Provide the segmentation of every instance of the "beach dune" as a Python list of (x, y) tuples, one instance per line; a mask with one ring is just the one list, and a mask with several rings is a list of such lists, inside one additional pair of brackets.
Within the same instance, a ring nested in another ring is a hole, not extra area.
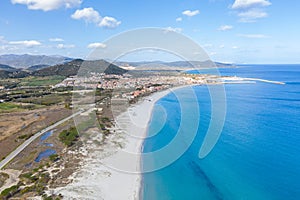
[(94, 144), (85, 145), (87, 152), (89, 152), (82, 162), (82, 165), (79, 171), (75, 172), (71, 178), (72, 182), (66, 186), (61, 188), (57, 188), (53, 191), (51, 193), (64, 195), (64, 199), (88, 199), (121, 200), (119, 199), (134, 200), (139, 199), (140, 194), (139, 193), (141, 185), (141, 155), (142, 145), (147, 133), (147, 127), (151, 117), (152, 111), (156, 101), (168, 94), (172, 90), (164, 90), (153, 94), (140, 100), (139, 102), (129, 107), (126, 112), (123, 113), (116, 117), (116, 125), (113, 129), (114, 134), (111, 134), (104, 145), (98, 146)]

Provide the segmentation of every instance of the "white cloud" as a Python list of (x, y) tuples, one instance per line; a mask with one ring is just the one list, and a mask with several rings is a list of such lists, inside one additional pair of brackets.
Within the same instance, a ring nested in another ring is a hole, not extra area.
[(272, 4), (267, 0), (235, 0), (234, 4), (232, 5), (232, 9), (245, 9), (255, 7), (264, 7), (269, 6)]
[(6, 42), (4, 38), (4, 36), (0, 36), (0, 43), (5, 43)]
[(197, 15), (201, 12), (198, 10), (190, 11), (192, 10), (186, 10), (182, 12), (182, 14), (190, 17)]
[(254, 22), (258, 19), (264, 18), (268, 16), (269, 15), (265, 12), (259, 9), (253, 9), (243, 12), (238, 13), (238, 17), (240, 18), (239, 21), (242, 22), (246, 23), (250, 22)]
[(99, 12), (95, 10), (91, 7), (87, 8), (84, 8), (80, 10), (76, 10), (74, 14), (71, 15), (71, 18), (78, 20), (83, 20), (88, 23), (94, 23), (98, 26), (100, 27), (111, 28), (115, 28), (121, 24), (121, 21), (119, 21), (116, 19), (112, 17), (107, 16), (103, 17), (100, 16)]
[(101, 17), (99, 13), (91, 7), (87, 8), (83, 8), (82, 10), (76, 10), (75, 13), (71, 15), (72, 18), (78, 20), (82, 19), (83, 20), (86, 22), (90, 22), (97, 23), (100, 21), (101, 21)]
[(48, 11), (58, 9), (62, 7), (69, 8), (79, 6), (82, 2), (82, 0), (12, 0), (10, 1), (14, 4), (20, 4), (27, 5), (28, 9), (35, 10), (39, 10)]
[(62, 42), (65, 41), (61, 38), (50, 38), (49, 41), (54, 42)]
[(166, 27), (168, 28), (165, 28), (165, 33), (170, 32), (180, 32), (178, 33), (182, 32), (182, 29), (180, 28)]
[(240, 47), (236, 46), (232, 46), (232, 49), (238, 49)]
[(87, 48), (91, 49), (102, 48), (106, 48), (106, 44), (100, 43), (92, 43), (88, 45)]
[(230, 7), (235, 10), (236, 10), (237, 14), (238, 18), (239, 16), (239, 21), (244, 23), (255, 22), (259, 19), (264, 18), (268, 16), (268, 14), (266, 13), (264, 8), (271, 5), (271, 2), (268, 0), (235, 0), (234, 4)]
[(176, 22), (179, 22), (183, 20), (181, 17), (177, 17), (179, 18), (176, 18)]
[(32, 47), (41, 45), (42, 44), (38, 41), (34, 40), (25, 40), (23, 41), (13, 41), (7, 42), (11, 45), (19, 45), (27, 47)]
[(58, 44), (56, 47), (59, 49), (64, 49), (75, 48), (75, 45), (71, 44), (71, 45), (62, 44)]
[(115, 18), (106, 16), (106, 17), (103, 18), (98, 25), (98, 26), (102, 27), (111, 28), (115, 28), (121, 24), (121, 21), (116, 20)]
[(224, 46), (223, 44), (218, 47), (222, 49), (225, 48), (225, 44)]
[(233, 26), (229, 25), (223, 25), (219, 27), (218, 30), (221, 31), (227, 31), (233, 29)]
[(238, 36), (246, 38), (257, 39), (269, 38), (268, 37), (268, 36), (261, 34), (239, 34)]

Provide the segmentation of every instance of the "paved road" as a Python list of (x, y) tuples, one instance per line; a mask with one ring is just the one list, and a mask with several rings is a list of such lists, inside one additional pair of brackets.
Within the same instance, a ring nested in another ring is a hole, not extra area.
[[(28, 139), (16, 149), (8, 155), (5, 159), (0, 162), (0, 170), (12, 160), (22, 151), (28, 146), (36, 139), (42, 135), (46, 132), (51, 130), (65, 122), (80, 114), (84, 112), (83, 110), (78, 112), (77, 112), (66, 118), (65, 118), (50, 126), (37, 133)], [(88, 112), (92, 109), (89, 109), (89, 110), (85, 112)]]

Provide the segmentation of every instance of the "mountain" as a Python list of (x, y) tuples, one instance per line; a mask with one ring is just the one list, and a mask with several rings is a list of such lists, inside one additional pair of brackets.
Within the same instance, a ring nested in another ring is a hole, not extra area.
[(0, 64), (0, 70), (11, 71), (15, 71), (16, 69), (10, 66), (2, 64)]
[(50, 76), (54, 75), (67, 76), (65, 77), (77, 75), (83, 75), (83, 76), (92, 72), (98, 73), (102, 73), (111, 74), (121, 75), (127, 72), (127, 70), (122, 69), (115, 65), (104, 60), (89, 61), (85, 61), (81, 59), (76, 59), (69, 62), (48, 67), (32, 72), (32, 75), (37, 76)]
[(32, 72), (32, 75), (37, 76), (51, 76), (55, 75), (66, 76), (73, 76), (77, 74), (80, 67), (83, 62), (84, 61), (80, 59), (76, 59), (69, 62), (48, 67)]
[(74, 59), (66, 57), (60, 56), (56, 56), (36, 55), (31, 55), (27, 54), (21, 55), (11, 54), (8, 54), (4, 55), (0, 55), (0, 63), (2, 64), (11, 66), (15, 68), (28, 68), (35, 65), (54, 65), (64, 63), (72, 60)]

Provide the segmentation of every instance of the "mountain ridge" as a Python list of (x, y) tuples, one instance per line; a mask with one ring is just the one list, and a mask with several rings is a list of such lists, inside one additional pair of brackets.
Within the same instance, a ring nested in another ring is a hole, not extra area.
[(73, 58), (55, 55), (51, 56), (45, 55), (40, 55), (22, 54), (3, 54), (5, 55), (0, 55), (0, 64), (6, 65), (19, 69), (23, 68), (24, 69), (29, 68), (36, 65), (52, 65), (64, 63), (73, 60)]
[(25, 69), (16, 69), (12, 71), (0, 69), (0, 78), (21, 78), (29, 76), (35, 76), (39, 77), (48, 76), (53, 76), (57, 75), (66, 77), (78, 75), (83, 76), (87, 75), (93, 72), (96, 73), (101, 73), (110, 74), (121, 75), (127, 72), (127, 70), (121, 68), (115, 65), (104, 60), (87, 61), (80, 59), (75, 59), (66, 63), (49, 66), (37, 66), (42, 68), (41, 69), (35, 70), (28, 70), (31, 68)]

